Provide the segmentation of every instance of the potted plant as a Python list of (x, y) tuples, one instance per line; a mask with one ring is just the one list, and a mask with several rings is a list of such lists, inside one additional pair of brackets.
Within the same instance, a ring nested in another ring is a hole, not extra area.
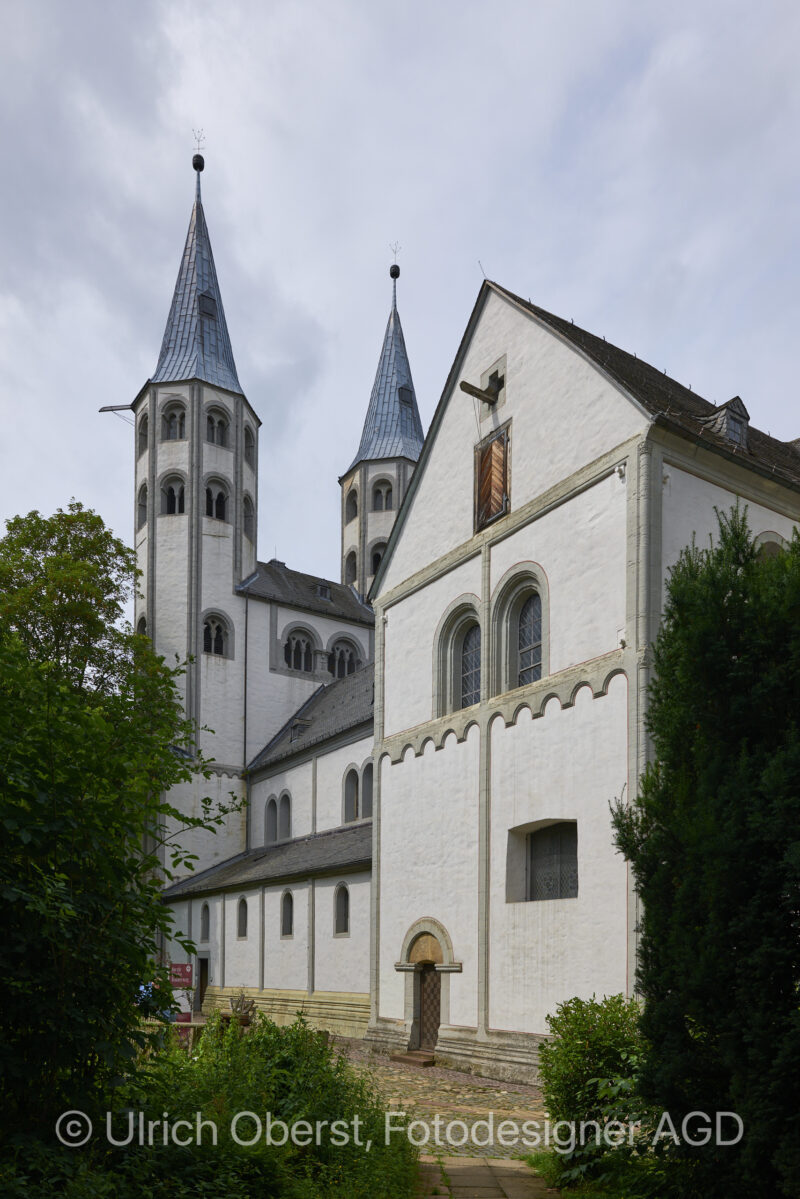
[(237, 1018), (240, 1026), (245, 1027), (249, 1026), (252, 1013), (255, 1007), (255, 1000), (247, 998), (243, 989), (238, 994), (230, 999), (231, 1014)]

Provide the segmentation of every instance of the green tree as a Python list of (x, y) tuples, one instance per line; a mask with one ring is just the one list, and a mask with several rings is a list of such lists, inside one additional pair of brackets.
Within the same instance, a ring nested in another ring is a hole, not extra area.
[(11, 520), (0, 544), (0, 826), (3, 840), (0, 880), (4, 929), (0, 942), (0, 1080), (5, 1132), (47, 1126), (63, 1108), (100, 1106), (110, 1086), (128, 1069), (144, 1038), (139, 1001), (141, 984), (153, 981), (169, 1007), (172, 999), (165, 968), (158, 963), (157, 942), (171, 934), (171, 917), (159, 896), (166, 877), (192, 861), (178, 845), (181, 829), (219, 826), (229, 809), (205, 803), (200, 816), (186, 819), (163, 799), (166, 790), (207, 767), (194, 750), (194, 729), (184, 717), (175, 684), (181, 670), (157, 657), (147, 639), (133, 634), (121, 617), (137, 580), (134, 554), (106, 529), (100, 517), (74, 503), (47, 519), (36, 512)]
[(663, 624), (655, 645), (648, 722), (656, 757), (641, 781), (638, 799), (627, 809), (618, 804), (614, 815), (618, 845), (631, 862), (643, 907), (638, 985), (644, 999), (643, 1032), (648, 1043), (642, 1080), (643, 1093), (678, 1120), (691, 1111), (736, 1110), (745, 1122), (745, 1139), (735, 1148), (683, 1148), (678, 1194), (706, 1197), (800, 1195), (800, 1012), (800, 538), (775, 558), (760, 558), (748, 530), (746, 516), (737, 509), (727, 516), (718, 513), (719, 534), (714, 547), (685, 549), (669, 578)]

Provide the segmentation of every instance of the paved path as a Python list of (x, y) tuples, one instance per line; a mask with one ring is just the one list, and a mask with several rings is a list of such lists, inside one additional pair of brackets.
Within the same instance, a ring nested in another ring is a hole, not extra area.
[(470, 1159), (462, 1157), (436, 1157), (424, 1156), (421, 1160), (417, 1199), (428, 1199), (433, 1196), (446, 1197), (450, 1199), (544, 1199), (548, 1196), (557, 1199), (558, 1192), (548, 1188), (542, 1180), (535, 1177), (525, 1163), (491, 1158)]

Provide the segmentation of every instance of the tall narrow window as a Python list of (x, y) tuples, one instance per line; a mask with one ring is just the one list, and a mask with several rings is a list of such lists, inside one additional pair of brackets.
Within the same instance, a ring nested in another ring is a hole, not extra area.
[(241, 939), (246, 938), (248, 933), (248, 908), (246, 899), (241, 898), (238, 905), (237, 924), (237, 936)]
[(268, 845), (274, 844), (278, 838), (278, 815), (277, 802), (275, 798), (271, 798), (267, 804), (265, 812), (265, 844)]
[(208, 904), (204, 903), (201, 909), (200, 932), (200, 941), (208, 941), (210, 937), (210, 913)]
[(245, 496), (243, 503), (243, 529), (245, 537), (252, 542), (255, 540), (255, 517), (253, 504), (249, 497)]
[(506, 428), (476, 449), (476, 530), (481, 528), (503, 514), (508, 510), (508, 471), (507, 467), (508, 445), (508, 429)]
[(357, 667), (357, 659), (356, 652), (352, 644), (346, 641), (336, 641), (328, 657), (328, 670), (336, 678), (343, 678), (347, 675), (354, 673)]
[(348, 523), (357, 517), (358, 513), (358, 499), (356, 489), (351, 489), (347, 495), (345, 505), (345, 523)]
[(350, 585), (355, 584), (357, 575), (357, 559), (355, 551), (351, 551), (346, 557), (345, 566), (345, 584)]
[(245, 461), (251, 468), (255, 469), (255, 440), (254, 435), (249, 426), (245, 426), (244, 433), (244, 455)]
[(137, 505), (137, 530), (141, 529), (146, 524), (147, 518), (147, 484), (142, 484), (138, 492)]
[(464, 635), (461, 645), (460, 676), (460, 707), (465, 708), (479, 702), (480, 698), (481, 672), (481, 633), (479, 624), (472, 624)]
[(209, 443), (221, 446), (226, 447), (228, 443), (228, 421), (226, 416), (222, 413), (216, 410), (212, 410), (207, 414), (206, 421), (206, 439)]
[(379, 569), (382, 558), (386, 548), (386, 543), (382, 542), (374, 546), (372, 552), (372, 559), (371, 563), (372, 567), (372, 574), (375, 575)]
[(227, 494), (220, 484), (212, 483), (206, 487), (206, 503), (205, 512), (206, 516), (215, 519), (226, 521), (227, 517)]
[(529, 834), (528, 896), (529, 900), (545, 900), (578, 897), (577, 826), (576, 822), (561, 822)]
[(162, 417), (162, 440), (185, 440), (185, 424), (186, 420), (185, 409), (180, 405), (172, 405), (164, 410)]
[(136, 630), (138, 635), (143, 636), (147, 636), (147, 624), (145, 616), (141, 616), (137, 624)]
[(140, 455), (148, 449), (149, 437), (149, 419), (146, 413), (140, 418), (138, 433), (138, 454)]
[(280, 840), (288, 840), (291, 836), (291, 800), (289, 794), (283, 794), (280, 798), (278, 828), (278, 835)]
[(375, 484), (373, 491), (373, 511), (391, 510), (393, 506), (392, 487), (391, 483), (386, 481), (382, 481)]
[(292, 669), (309, 673), (313, 672), (313, 644), (310, 635), (302, 630), (295, 630), (288, 636), (284, 646), (284, 659), (286, 666)]
[(293, 936), (293, 897), (292, 892), (288, 891), (283, 894), (281, 905), (281, 937), (289, 937)]
[(362, 775), (361, 792), (361, 815), (363, 819), (372, 818), (373, 800), (373, 767), (372, 763), (368, 763), (365, 767)]
[(180, 479), (173, 479), (163, 482), (161, 490), (161, 515), (168, 515), (183, 514), (185, 510), (185, 492), (184, 485)]
[(345, 822), (353, 822), (359, 818), (359, 781), (358, 772), (354, 769), (350, 769), (347, 774), (345, 780), (344, 813), (344, 818)]
[(343, 883), (337, 887), (335, 894), (335, 935), (341, 935), (348, 934), (350, 930), (349, 895), (348, 889)]
[(229, 636), (227, 626), (220, 617), (211, 616), (204, 620), (204, 641), (203, 645), (204, 653), (220, 656), (228, 656), (229, 642)]
[(533, 593), (525, 601), (519, 611), (517, 633), (517, 665), (517, 686), (523, 686), (542, 678), (542, 608), (540, 595)]

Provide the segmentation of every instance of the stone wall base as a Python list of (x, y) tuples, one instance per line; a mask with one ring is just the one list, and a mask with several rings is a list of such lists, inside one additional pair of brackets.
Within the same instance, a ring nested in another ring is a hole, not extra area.
[(216, 1009), (230, 1010), (230, 1000), (243, 991), (248, 999), (255, 1000), (256, 1009), (265, 1013), (278, 1025), (289, 1025), (300, 1012), (312, 1027), (329, 1031), (336, 1035), (363, 1039), (369, 1019), (369, 995), (365, 993), (327, 992), (315, 992), (311, 994), (303, 990), (260, 989), (252, 987), (221, 987), (209, 986), (206, 991), (202, 1011), (207, 1015)]
[(476, 1030), (443, 1025), (440, 1029), (435, 1052), (435, 1061), (437, 1065), (496, 1079), (539, 1085), (538, 1054), (540, 1044), (547, 1039), (544, 1035), (495, 1030), (490, 1030), (479, 1039)]

